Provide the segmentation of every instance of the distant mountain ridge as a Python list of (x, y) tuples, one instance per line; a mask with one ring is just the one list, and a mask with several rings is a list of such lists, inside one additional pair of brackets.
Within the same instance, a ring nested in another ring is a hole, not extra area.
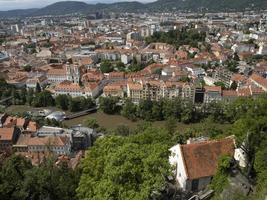
[(74, 1), (63, 1), (55, 3), (39, 9), (12, 10), (8, 11), (0, 11), (0, 17), (26, 17), (33, 16), (56, 15), (62, 15), (76, 13), (80, 13), (87, 14), (104, 11), (111, 12), (117, 12), (121, 13), (126, 12), (150, 12), (173, 11), (179, 10), (194, 11), (227, 11), (242, 11), (246, 9), (267, 9), (267, 0), (157, 0), (156, 2), (146, 3), (146, 4), (134, 1), (135, 2), (120, 2), (108, 4), (101, 3), (95, 4), (88, 4), (84, 2)]

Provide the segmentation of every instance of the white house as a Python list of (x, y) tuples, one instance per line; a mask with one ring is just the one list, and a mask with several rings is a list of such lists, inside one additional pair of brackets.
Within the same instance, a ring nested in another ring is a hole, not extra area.
[(234, 156), (235, 147), (234, 138), (224, 138), (226, 139), (207, 141), (203, 141), (182, 145), (179, 144), (174, 146), (170, 149), (171, 155), (169, 159), (170, 164), (175, 167), (174, 173), (176, 178), (176, 180), (182, 190), (187, 191), (199, 191), (205, 189), (210, 182), (212, 178), (216, 172), (218, 163), (218, 159), (223, 155), (227, 155)]

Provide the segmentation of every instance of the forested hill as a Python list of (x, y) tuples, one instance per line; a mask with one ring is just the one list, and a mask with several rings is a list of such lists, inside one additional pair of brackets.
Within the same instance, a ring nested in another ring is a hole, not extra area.
[(20, 17), (32, 16), (55, 15), (62, 15), (76, 13), (81, 13), (86, 14), (105, 11), (108, 12), (116, 12), (120, 13), (127, 12), (147, 12), (176, 11), (180, 10), (185, 11), (208, 11), (212, 12), (221, 11), (242, 11), (250, 9), (267, 9), (267, 0), (159, 0), (154, 2), (145, 4), (138, 2), (120, 2), (108, 4), (99, 3), (97, 4), (87, 4), (83, 2), (71, 1), (64, 1), (55, 3), (40, 9), (10, 10), (12, 11), (0, 11), (0, 17), (15, 17), (22, 16)]
[(203, 10), (210, 11), (242, 11), (248, 9), (266, 9), (267, 7), (267, 1), (263, 0), (159, 0), (157, 1), (149, 4), (149, 10), (158, 10), (156, 9), (165, 10), (180, 10), (199, 11)]

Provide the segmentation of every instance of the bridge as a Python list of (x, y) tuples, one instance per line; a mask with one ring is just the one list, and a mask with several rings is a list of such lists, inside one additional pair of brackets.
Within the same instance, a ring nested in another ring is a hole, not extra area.
[(80, 117), (91, 113), (97, 111), (98, 107), (96, 106), (97, 107), (90, 108), (90, 109), (79, 112), (72, 114), (69, 115), (64, 117), (64, 120), (68, 120)]
[(10, 97), (8, 97), (4, 99), (0, 100), (0, 104), (1, 104), (13, 98), (12, 96)]

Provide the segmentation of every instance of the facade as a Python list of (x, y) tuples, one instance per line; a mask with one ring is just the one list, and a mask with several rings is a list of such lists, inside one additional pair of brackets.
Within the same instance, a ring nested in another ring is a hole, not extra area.
[(27, 142), (28, 152), (50, 152), (59, 155), (69, 155), (71, 151), (71, 145), (70, 138), (66, 136), (47, 136), (45, 137), (31, 137)]
[(231, 84), (232, 73), (228, 70), (224, 68), (220, 68), (216, 70), (213, 77), (216, 81), (216, 82), (220, 82), (224, 83), (226, 87), (229, 87)]
[(103, 90), (103, 94), (105, 97), (112, 96), (123, 98), (124, 96), (124, 90), (122, 86), (118, 85), (108, 85), (106, 86), (105, 86)]
[(87, 97), (95, 97), (97, 96), (99, 92), (99, 88), (98, 84), (94, 82), (88, 83), (83, 87), (78, 84), (79, 83), (74, 83), (70, 81), (64, 81), (58, 84), (57, 84), (54, 90), (55, 95), (69, 95), (73, 97), (78, 97), (82, 96)]
[(59, 94), (65, 95), (69, 95), (73, 97), (85, 96), (84, 95), (84, 91), (79, 84), (75, 83), (73, 83), (70, 81), (64, 81), (62, 82), (57, 85), (56, 86), (54, 90), (55, 91), (55, 95), (61, 95)]
[(68, 64), (67, 65), (62, 67), (63, 68), (57, 68), (49, 69), (47, 73), (47, 78), (49, 83), (60, 83), (66, 80), (67, 80), (74, 83), (78, 84), (80, 81), (80, 76), (81, 78), (79, 67), (74, 65), (73, 66)]
[(135, 103), (139, 103), (140, 100), (145, 99), (149, 99), (153, 101), (158, 101), (163, 98), (173, 99), (174, 98), (179, 97), (184, 100), (189, 101), (194, 103), (195, 95), (195, 88), (192, 84), (180, 82), (161, 81), (155, 80), (148, 80), (150, 81), (132, 82), (128, 83), (127, 86), (127, 97), (133, 101)]
[(205, 86), (204, 101), (204, 103), (218, 102), (221, 101), (222, 97), (222, 91), (220, 86)]

